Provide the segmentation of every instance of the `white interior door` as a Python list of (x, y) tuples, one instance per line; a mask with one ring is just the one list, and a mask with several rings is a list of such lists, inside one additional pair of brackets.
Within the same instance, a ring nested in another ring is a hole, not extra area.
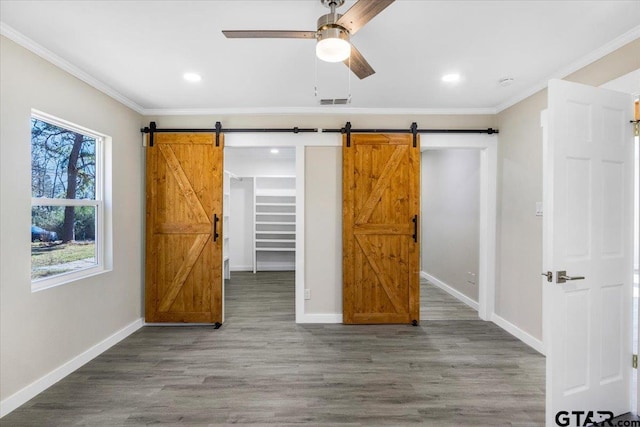
[[(544, 271), (553, 272), (551, 283), (544, 278), (543, 292), (544, 340), (546, 347), (546, 425), (582, 425), (588, 415), (595, 421), (607, 419), (606, 411), (618, 415), (630, 411), (631, 347), (633, 197), (633, 138), (631, 125), (632, 101), (630, 95), (559, 80), (552, 80), (549, 85), (548, 104), (544, 146), (545, 177), (544, 194)], [(560, 283), (563, 270), (569, 278), (565, 283)]]

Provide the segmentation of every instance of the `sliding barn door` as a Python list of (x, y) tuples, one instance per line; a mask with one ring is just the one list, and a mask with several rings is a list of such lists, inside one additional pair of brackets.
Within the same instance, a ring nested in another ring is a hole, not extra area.
[(215, 135), (203, 133), (185, 134), (158, 133), (154, 135), (154, 146), (147, 145), (147, 156), (146, 277), (145, 315), (147, 322), (172, 322), (211, 323), (222, 322), (222, 229), (223, 137), (220, 138), (220, 146), (215, 147)]
[(419, 139), (414, 140), (412, 135), (396, 134), (353, 134), (349, 140), (343, 136), (343, 321), (350, 324), (395, 323), (419, 322), (419, 201), (420, 159)]

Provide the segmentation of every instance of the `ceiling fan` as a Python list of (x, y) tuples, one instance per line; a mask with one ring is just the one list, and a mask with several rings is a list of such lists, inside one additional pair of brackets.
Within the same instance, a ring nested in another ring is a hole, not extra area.
[(345, 0), (320, 0), (322, 4), (330, 9), (330, 13), (323, 15), (317, 20), (317, 31), (242, 30), (222, 30), (223, 34), (228, 38), (288, 38), (311, 39), (317, 40), (316, 49), (316, 54), (319, 59), (329, 62), (344, 62), (358, 78), (363, 79), (375, 73), (373, 69), (363, 56), (350, 41), (350, 37), (396, 0), (359, 0), (347, 11), (342, 15), (336, 12), (336, 9), (344, 4)]

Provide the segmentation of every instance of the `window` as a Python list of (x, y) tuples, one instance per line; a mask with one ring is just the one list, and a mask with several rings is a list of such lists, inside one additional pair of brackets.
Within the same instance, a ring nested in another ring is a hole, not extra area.
[(104, 246), (103, 230), (104, 226), (103, 179), (103, 136), (44, 114), (33, 112), (31, 119), (31, 177), (32, 199), (31, 238), (31, 268), (32, 290), (39, 290), (97, 273), (104, 270), (103, 252)]

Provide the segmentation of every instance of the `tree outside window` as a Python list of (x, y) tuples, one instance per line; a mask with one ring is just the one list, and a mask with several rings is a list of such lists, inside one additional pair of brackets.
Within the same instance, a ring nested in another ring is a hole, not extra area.
[(100, 157), (101, 137), (34, 115), (31, 120), (32, 188), (31, 261), (32, 280), (36, 281), (55, 276), (92, 268), (100, 265), (99, 235), (102, 206), (100, 182)]

